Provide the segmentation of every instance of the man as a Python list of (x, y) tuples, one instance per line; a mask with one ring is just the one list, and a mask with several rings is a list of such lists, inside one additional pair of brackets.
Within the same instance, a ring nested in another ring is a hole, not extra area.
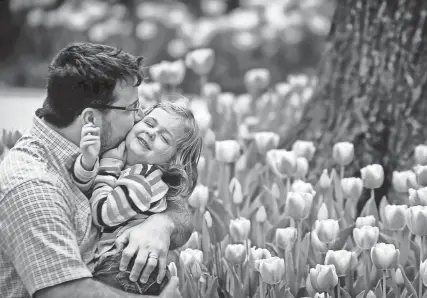
[[(101, 153), (118, 145), (124, 138), (136, 121), (140, 120), (137, 87), (142, 81), (141, 63), (142, 59), (109, 46), (84, 43), (70, 45), (59, 52), (50, 65), (47, 86), (47, 96), (42, 108), (37, 111), (31, 128), (17, 143), (0, 165), (0, 296), (4, 298), (19, 297), (35, 297), (39, 298), (58, 297), (138, 297), (100, 283), (92, 278), (94, 252), (99, 235), (97, 228), (92, 224), (89, 201), (72, 182), (70, 169), (79, 151), (80, 134), (82, 126), (90, 122), (101, 128)], [(140, 279), (144, 282), (157, 265), (163, 276), (168, 251), (184, 244), (192, 233), (192, 227), (188, 210), (177, 200), (168, 205), (166, 213), (153, 215), (146, 221), (119, 238), (115, 244), (124, 248), (120, 270), (127, 268), (131, 258), (136, 255), (135, 264), (132, 269), (131, 279), (136, 280), (143, 269)], [(177, 279), (173, 277), (159, 297), (181, 297), (177, 288)]]

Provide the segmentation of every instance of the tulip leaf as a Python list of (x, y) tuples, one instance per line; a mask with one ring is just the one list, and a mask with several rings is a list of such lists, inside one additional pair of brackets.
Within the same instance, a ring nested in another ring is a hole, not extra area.
[(378, 210), (376, 206), (376, 204), (375, 197), (371, 197), (366, 203), (362, 210), (361, 215), (362, 216), (366, 216), (373, 215), (378, 223), (379, 220), (379, 217)]
[(197, 297), (198, 295), (196, 288), (195, 282), (193, 278), (189, 272), (189, 270), (185, 270), (185, 274), (184, 272), (186, 282), (186, 286), (185, 290), (187, 291), (188, 295), (188, 297)]
[(286, 275), (285, 277), (286, 281), (291, 288), (293, 293), (296, 293), (297, 289), (298, 291), (298, 286), (295, 273), (294, 267), (294, 263), (292, 253), (290, 250), (285, 252)]
[(376, 297), (381, 297), (383, 296), (382, 285), (382, 281), (381, 279), (379, 280), (378, 281), (376, 285), (374, 293)]
[(409, 280), (405, 272), (405, 270), (400, 264), (399, 267), (401, 271), (404, 281), (405, 286), (409, 293), (413, 295), (415, 297), (417, 297), (417, 295), (414, 287), (410, 281)]
[(218, 278), (209, 276), (211, 278), (207, 279), (207, 281), (208, 285), (206, 290), (203, 294), (203, 297), (208, 298), (217, 298), (218, 296)]
[(211, 214), (213, 222), (213, 229), (215, 232), (215, 239), (220, 240), (224, 238), (228, 233), (228, 228), (231, 217), (228, 210), (225, 207), (223, 203), (218, 200), (212, 198), (207, 207), (208, 210)]
[(404, 230), (403, 233), (401, 240), (399, 243), (400, 257), (399, 263), (403, 266), (405, 266), (409, 258), (410, 252), (410, 234), (408, 230)]
[(420, 253), (420, 246), (419, 248), (418, 244), (411, 240), (410, 243), (411, 250), (413, 251), (415, 258), (415, 264), (420, 264), (420, 262), (421, 262), (419, 257)]
[(354, 286), (353, 288), (355, 293), (360, 293), (365, 291), (363, 290), (367, 288), (366, 283), (366, 279), (365, 275), (362, 275), (358, 276), (354, 284)]
[(224, 266), (229, 274), (230, 277), (232, 277), (233, 285), (232, 284), (233, 289), (232, 294), (233, 297), (244, 297), (243, 286), (236, 272), (224, 258), (222, 259)]
[(352, 226), (342, 229), (339, 234), (337, 241), (334, 243), (333, 244), (331, 249), (334, 250), (342, 250), (350, 234), (352, 233), (354, 227), (352, 224)]
[(390, 204), (389, 203), (386, 197), (387, 196), (383, 196), (379, 204), (379, 215), (382, 222), (386, 221), (385, 220), (385, 207)]
[(384, 234), (386, 233), (380, 232), (379, 236), (379, 240), (386, 243), (393, 244), (395, 245), (396, 243), (395, 238), (391, 236)]
[(306, 269), (307, 263), (308, 253), (310, 249), (310, 244), (311, 236), (310, 238), (311, 233), (310, 232), (306, 233), (306, 234), (301, 242), (299, 249), (300, 248), (299, 264), (297, 264), (298, 268), (298, 282), (304, 277)]
[(423, 294), (425, 295), (422, 296), (422, 298), (427, 298), (427, 292)]
[(203, 220), (202, 225), (202, 237), (201, 243), (204, 259), (204, 263), (208, 263), (210, 259), (209, 257), (211, 256), (211, 242), (209, 234), (209, 228), (208, 228), (205, 220)]
[(392, 290), (392, 291), (395, 295), (396, 298), (399, 297), (400, 297), (400, 290), (396, 282), (396, 274), (395, 269), (390, 269), (392, 270), (389, 270), (391, 278), (390, 277), (390, 282)]
[(344, 288), (340, 287), (339, 288), (340, 292), (341, 290), (341, 297), (346, 298), (351, 298), (351, 296)]
[(358, 298), (363, 298), (365, 293), (365, 290), (363, 290), (355, 297)]

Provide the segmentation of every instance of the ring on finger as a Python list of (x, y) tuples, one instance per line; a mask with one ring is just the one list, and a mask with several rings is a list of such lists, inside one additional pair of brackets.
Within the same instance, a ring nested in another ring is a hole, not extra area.
[(154, 259), (156, 259), (157, 261), (158, 257), (158, 256), (154, 254), (149, 254), (149, 256), (147, 257)]

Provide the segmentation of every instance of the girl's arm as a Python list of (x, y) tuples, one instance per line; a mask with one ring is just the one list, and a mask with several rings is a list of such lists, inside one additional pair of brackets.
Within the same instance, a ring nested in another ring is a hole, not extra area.
[(99, 169), (99, 162), (98, 158), (97, 160), (94, 167), (91, 171), (86, 170), (82, 165), (81, 161), (82, 159), (82, 154), (80, 154), (75, 161), (73, 166), (72, 169), (72, 179), (73, 179), (75, 183), (83, 193), (87, 194), (91, 188), (93, 181), (97, 174)]

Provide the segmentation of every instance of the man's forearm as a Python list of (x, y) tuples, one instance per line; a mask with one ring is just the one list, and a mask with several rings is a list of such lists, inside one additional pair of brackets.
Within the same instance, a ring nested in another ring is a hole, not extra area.
[(154, 298), (159, 296), (149, 296), (136, 294), (126, 293), (120, 290), (111, 287), (105, 284), (90, 278), (85, 278), (83, 279), (75, 280), (68, 282), (52, 287), (47, 288), (36, 292), (34, 296), (36, 298), (55, 298), (59, 297), (76, 298), (145, 298)]
[(187, 242), (193, 232), (194, 228), (191, 218), (191, 214), (189, 210), (185, 206), (182, 200), (178, 198), (173, 200), (168, 200), (168, 205), (167, 209), (165, 213), (171, 220), (173, 224), (173, 230), (171, 235), (171, 239), (170, 250), (172, 250), (182, 246)]

